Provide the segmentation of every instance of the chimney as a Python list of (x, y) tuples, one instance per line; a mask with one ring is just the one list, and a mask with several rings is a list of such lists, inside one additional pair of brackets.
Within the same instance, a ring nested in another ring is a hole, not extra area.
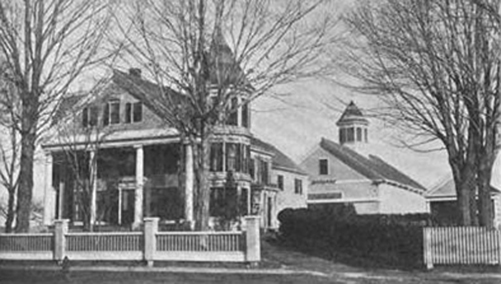
[(129, 70), (129, 74), (132, 76), (134, 76), (138, 78), (141, 78), (141, 69), (139, 68), (130, 68)]

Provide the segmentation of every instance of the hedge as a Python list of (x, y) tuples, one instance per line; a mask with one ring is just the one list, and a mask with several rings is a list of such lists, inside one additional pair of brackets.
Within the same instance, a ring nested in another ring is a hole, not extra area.
[(384, 261), (389, 264), (395, 264), (401, 266), (422, 266), (422, 227), (431, 223), (430, 216), (426, 214), (386, 215), (357, 215), (352, 205), (340, 204), (329, 208), (316, 209), (285, 209), (279, 213), (280, 229), (281, 236), (290, 242), (300, 245), (308, 244), (317, 250), (322, 251), (329, 250), (335, 252), (353, 253)]

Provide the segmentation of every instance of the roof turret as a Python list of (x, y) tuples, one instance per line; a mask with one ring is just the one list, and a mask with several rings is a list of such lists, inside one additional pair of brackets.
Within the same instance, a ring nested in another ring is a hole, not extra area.
[(342, 126), (355, 124), (368, 125), (369, 121), (366, 119), (361, 110), (357, 107), (353, 101), (352, 100), (345, 110), (336, 124), (338, 126)]

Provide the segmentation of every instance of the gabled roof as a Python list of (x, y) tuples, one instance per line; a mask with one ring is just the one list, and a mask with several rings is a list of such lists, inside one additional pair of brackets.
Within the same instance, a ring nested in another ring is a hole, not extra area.
[(364, 116), (361, 110), (357, 107), (353, 101), (352, 100), (345, 110), (336, 124), (338, 126), (356, 121), (364, 124), (368, 124), (368, 121)]
[[(426, 195), (427, 198), (456, 198), (456, 194), (455, 185), (454, 181), (452, 177), (448, 176), (448, 177), (444, 179), (435, 185)], [(492, 186), (491, 187), (491, 194), (500, 194), (501, 192), (500, 190)]]
[[(160, 117), (165, 117), (165, 113), (172, 113), (172, 109), (164, 104), (167, 102), (177, 105), (179, 105), (186, 97), (170, 88), (165, 86), (159, 86), (159, 85), (143, 79), (139, 76), (124, 72), (114, 69), (113, 72), (112, 81), (123, 90), (135, 97), (156, 114)], [(186, 104), (182, 106), (186, 108)]]
[(349, 148), (338, 144), (328, 139), (322, 138), (320, 145), (320, 147), (328, 152), (359, 173), (372, 180), (377, 181), (381, 181), (398, 184), (404, 187), (416, 189), (424, 192), (425, 188), (417, 182), (389, 164), (377, 156), (371, 155), (367, 158), (361, 155)]
[(282, 152), (274, 146), (259, 139), (255, 137), (251, 137), (251, 145), (258, 148), (270, 153), (273, 154), (273, 158), (272, 167), (279, 170), (284, 170), (303, 175), (307, 175), (307, 173), (298, 166), (295, 162)]
[(88, 96), (84, 93), (69, 93), (67, 94), (61, 98), (61, 101), (56, 109), (51, 121), (51, 126), (53, 126), (60, 122), (67, 116), (70, 111), (72, 112), (75, 111), (75, 107)]

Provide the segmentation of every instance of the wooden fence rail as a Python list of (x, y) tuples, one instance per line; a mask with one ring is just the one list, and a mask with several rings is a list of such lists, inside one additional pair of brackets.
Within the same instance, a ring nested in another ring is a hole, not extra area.
[(158, 218), (145, 218), (144, 232), (108, 232), (74, 233), (68, 232), (68, 220), (56, 220), (54, 234), (0, 234), (0, 259), (15, 259), (26, 260), (35, 259), (56, 260), (60, 261), (67, 257), (71, 260), (145, 260), (150, 266), (157, 260), (194, 261), (216, 261), (255, 262), (260, 261), (259, 220), (257, 216), (248, 216), (246, 220), (246, 231), (238, 232), (158, 232)]
[(237, 232), (206, 232), (208, 233), (189, 234), (157, 233), (156, 237), (157, 245), (157, 250), (162, 251), (241, 251), (242, 247), (240, 243), (242, 238), (242, 234)]
[(501, 264), (501, 231), (482, 227), (429, 227), (423, 229), (424, 258), (424, 262), (428, 269), (432, 269), (434, 264)]
[(66, 249), (69, 251), (142, 251), (143, 233), (139, 232), (121, 232), (119, 233), (70, 233), (66, 235), (66, 242), (67, 240)]
[(14, 234), (16, 235), (6, 234), (0, 235), (0, 251), (53, 251), (53, 240), (52, 242), (53, 234), (48, 233), (46, 234)]

